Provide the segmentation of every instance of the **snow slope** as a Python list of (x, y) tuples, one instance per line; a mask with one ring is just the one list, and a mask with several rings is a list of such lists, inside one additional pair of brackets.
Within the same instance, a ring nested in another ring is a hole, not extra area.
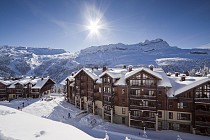
[[(47, 101), (43, 98), (34, 100), (35, 99), (29, 99), (27, 100), (23, 99), (13, 100), (10, 102), (0, 101), (0, 112), (3, 110), (4, 112), (0, 114), (0, 140), (3, 138), (7, 140), (12, 136), (17, 139), (15, 134), (18, 133), (18, 135), (20, 130), (15, 130), (23, 127), (26, 128), (26, 126), (21, 126), (14, 124), (8, 124), (15, 126), (12, 128), (7, 128), (10, 127), (6, 125), (8, 120), (1, 125), (3, 120), (1, 114), (5, 113), (7, 111), (12, 112), (16, 112), (16, 110), (4, 109), (2, 109), (2, 105), (10, 107), (16, 108), (24, 101), (26, 106), (21, 111), (32, 114), (38, 117), (41, 117), (60, 122), (73, 126), (92, 136), (96, 138), (104, 138), (106, 132), (111, 140), (125, 140), (125, 137), (129, 137), (132, 140), (143, 140), (147, 139), (156, 140), (176, 140), (178, 134), (184, 140), (195, 140), (200, 139), (205, 140), (209, 140), (209, 137), (205, 136), (196, 135), (174, 131), (168, 130), (156, 131), (146, 130), (147, 135), (148, 137), (146, 138), (142, 135), (144, 134), (143, 130), (134, 128), (130, 128), (124, 125), (112, 124), (104, 120), (99, 116), (85, 113), (84, 111), (78, 109), (74, 106), (70, 104), (65, 101), (63, 96), (59, 94), (51, 94), (51, 97), (53, 97), (53, 100)], [(41, 127), (35, 126), (43, 121), (39, 121), (34, 126), (36, 127), (29, 128), (34, 125), (32, 125), (26, 129), (21, 129), (24, 130), (29, 130), (31, 134), (30, 136), (32, 137), (36, 135), (41, 135), (37, 139), (42, 138), (41, 131), (44, 131), (45, 135), (51, 134), (46, 127)], [(17, 119), (21, 121), (23, 125), (27, 122), (29, 125), (33, 122), (32, 120), (29, 124), (27, 120), (29, 114), (23, 114), (22, 118), (17, 118), (13, 113), (14, 120), (10, 123), (16, 123)], [(57, 125), (49, 125), (49, 129), (56, 129), (56, 133), (60, 131), (67, 131), (70, 129), (65, 129), (61, 128), (57, 129)], [(65, 132), (69, 134), (68, 137), (64, 138), (60, 137), (59, 139), (63, 140), (67, 139), (75, 139), (71, 133)], [(72, 117), (68, 117), (68, 113), (70, 113)], [(76, 139), (80, 140), (79, 135)], [(26, 118), (26, 122), (22, 122), (25, 120), (23, 118)], [(7, 134), (4, 130), (8, 130)], [(15, 137), (11, 134), (14, 133)], [(62, 134), (65, 136), (67, 134)], [(47, 125), (49, 124), (43, 123)], [(6, 119), (7, 117), (3, 118)], [(51, 123), (54, 124), (54, 122)]]
[(36, 139), (43, 140), (56, 140), (60, 139), (61, 140), (74, 139), (78, 139), (78, 135), (79, 136), (79, 140), (99, 140), (98, 138), (94, 138), (85, 133), (78, 129), (73, 126), (58, 122), (57, 122), (51, 120), (38, 117), (31, 115), (27, 113), (16, 110), (8, 107), (2, 106), (0, 106), (0, 139), (3, 140), (13, 140), (17, 139), (22, 140), (38, 140)]

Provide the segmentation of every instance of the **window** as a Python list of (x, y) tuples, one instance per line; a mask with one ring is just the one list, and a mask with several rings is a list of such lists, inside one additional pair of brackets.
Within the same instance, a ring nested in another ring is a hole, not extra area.
[(122, 117), (122, 124), (125, 124), (125, 119), (126, 118)]
[(131, 114), (134, 116), (140, 116), (140, 112), (136, 110), (132, 111), (131, 110)]
[(162, 102), (160, 101), (158, 101), (158, 107), (161, 108), (162, 106)]
[(173, 112), (169, 112), (169, 119), (173, 119)]
[(148, 101), (147, 100), (143, 100), (143, 106), (147, 107), (148, 105)]
[(126, 108), (122, 108), (122, 114), (126, 114)]
[(155, 112), (151, 112), (151, 118), (155, 118)]
[(101, 92), (101, 87), (99, 87), (99, 92)]
[(158, 111), (158, 118), (162, 118), (162, 112), (160, 111)]
[(140, 84), (140, 80), (130, 80), (130, 85), (133, 86), (139, 86)]
[(112, 92), (111, 91), (109, 87), (104, 87), (104, 92), (108, 93)]
[(154, 91), (149, 90), (151, 91), (149, 91), (149, 96), (154, 96)]
[(183, 108), (183, 102), (179, 102), (181, 103), (178, 103), (178, 108)]
[(170, 131), (171, 130), (173, 130), (173, 123), (168, 123)]
[(159, 91), (158, 94), (158, 96), (161, 96), (162, 95), (162, 91)]
[(141, 79), (141, 75), (140, 74), (136, 76), (137, 79)]
[(180, 120), (190, 120), (190, 114), (181, 113), (177, 113), (177, 119)]
[(105, 104), (104, 108), (105, 110), (110, 111), (110, 106), (106, 106)]
[(140, 90), (136, 90), (136, 95), (139, 96), (140, 96)]
[(188, 103), (186, 102), (182, 102), (178, 103), (178, 108), (183, 109), (184, 108), (188, 108)]
[(173, 108), (173, 102), (169, 102), (169, 108)]

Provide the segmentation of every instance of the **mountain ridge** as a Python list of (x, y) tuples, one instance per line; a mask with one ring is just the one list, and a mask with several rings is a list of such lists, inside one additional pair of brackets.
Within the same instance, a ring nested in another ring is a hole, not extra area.
[(29, 75), (36, 76), (50, 76), (54, 80), (58, 82), (62, 81), (63, 79), (71, 74), (71, 72), (76, 71), (83, 67), (88, 67), (97, 66), (101, 67), (105, 65), (111, 67), (115, 67), (121, 65), (126, 65), (143, 66), (151, 64), (161, 67), (166, 71), (180, 71), (180, 72), (189, 70), (193, 68), (197, 70), (205, 65), (206, 66), (210, 67), (210, 50), (206, 49), (182, 49), (174, 46), (170, 46), (167, 42), (162, 39), (156, 39), (154, 40), (146, 40), (142, 42), (135, 44), (129, 44), (129, 45), (121, 43), (105, 45), (97, 46), (92, 46), (81, 50), (77, 52), (73, 53), (68, 52), (63, 49), (40, 48), (24, 47), (0, 46), (0, 76), (4, 77), (15, 76)]

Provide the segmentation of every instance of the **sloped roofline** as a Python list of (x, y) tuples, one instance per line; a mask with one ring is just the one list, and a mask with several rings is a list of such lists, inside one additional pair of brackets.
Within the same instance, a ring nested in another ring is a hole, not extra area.
[(159, 74), (147, 68), (139, 68), (136, 70), (134, 70), (128, 73), (126, 73), (125, 78), (126, 79), (127, 79), (136, 74), (143, 71), (148, 73), (160, 80), (162, 80), (162, 76)]
[(96, 76), (95, 75), (84, 68), (80, 70), (73, 76), (74, 78), (82, 71), (84, 71), (91, 79), (96, 80), (99, 78)]

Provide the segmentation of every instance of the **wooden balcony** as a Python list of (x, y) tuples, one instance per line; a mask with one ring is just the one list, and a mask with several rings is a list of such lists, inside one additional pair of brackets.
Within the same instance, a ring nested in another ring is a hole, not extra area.
[(180, 102), (193, 102), (193, 98), (189, 98), (179, 97), (178, 100)]
[(210, 127), (208, 126), (210, 126), (210, 122), (206, 121), (205, 122), (203, 121), (195, 121), (195, 125), (204, 126)]
[(152, 84), (150, 85), (139, 84), (135, 85), (130, 85), (130, 88), (143, 88), (156, 89), (156, 85)]
[(195, 112), (196, 115), (210, 115), (210, 110), (208, 110), (196, 109)]
[(103, 100), (103, 103), (109, 105), (113, 104), (112, 103), (111, 101)]
[(115, 93), (107, 92), (103, 92), (104, 95), (109, 96), (113, 96), (114, 94)]
[(199, 104), (206, 103), (210, 104), (210, 98), (195, 98), (195, 104)]
[(111, 110), (104, 110), (104, 114), (112, 116), (111, 115)]
[(139, 121), (150, 122), (155, 122), (155, 118), (152, 118), (148, 116), (147, 117), (145, 116), (132, 116), (131, 114), (131, 120)]
[(152, 100), (156, 100), (156, 96), (143, 95), (137, 96), (139, 95), (134, 95), (130, 94), (130, 99), (137, 100), (145, 99)]
[(135, 105), (131, 104), (130, 107), (130, 109), (134, 109), (143, 110), (147, 110), (156, 111), (156, 107), (148, 106), (143, 106)]

